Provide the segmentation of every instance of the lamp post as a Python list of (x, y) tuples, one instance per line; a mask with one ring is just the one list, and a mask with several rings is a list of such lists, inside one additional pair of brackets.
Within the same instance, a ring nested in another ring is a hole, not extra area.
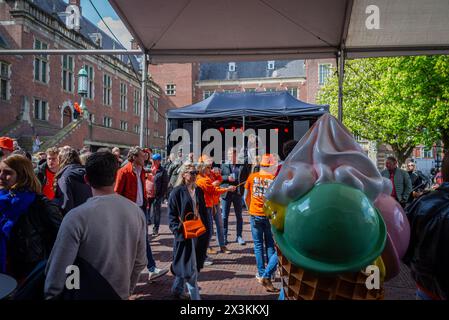
[(437, 141), (436, 144), (436, 168), (439, 169), (440, 169), (441, 161), (441, 157), (440, 157), (442, 145), (441, 147), (441, 141)]
[(88, 90), (88, 74), (84, 67), (79, 71), (78, 76), (78, 93), (81, 97), (81, 100), (80, 107), (84, 118), (88, 119), (88, 111), (86, 106), (84, 102), (84, 98), (87, 96)]

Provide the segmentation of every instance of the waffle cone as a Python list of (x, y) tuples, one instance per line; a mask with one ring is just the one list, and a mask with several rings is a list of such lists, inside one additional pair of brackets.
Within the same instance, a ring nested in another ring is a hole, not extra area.
[(368, 275), (361, 272), (343, 273), (331, 276), (325, 276), (305, 270), (294, 265), (285, 257), (282, 254), (277, 247), (279, 262), (279, 269), (286, 300), (383, 300), (384, 296), (384, 291), (382, 286), (378, 289), (368, 289), (365, 284)]

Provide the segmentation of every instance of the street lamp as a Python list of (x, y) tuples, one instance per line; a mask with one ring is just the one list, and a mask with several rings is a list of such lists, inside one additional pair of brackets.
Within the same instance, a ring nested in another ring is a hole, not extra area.
[(441, 154), (441, 150), (442, 146), (441, 145), (441, 141), (437, 141), (436, 146), (436, 168), (439, 169), (440, 169), (441, 160), (440, 156)]
[(83, 68), (79, 71), (78, 76), (78, 93), (81, 97), (81, 100), (80, 107), (82, 111), (84, 118), (88, 118), (88, 113), (86, 105), (85, 107), (84, 99), (87, 95), (88, 91), (88, 75), (87, 71)]

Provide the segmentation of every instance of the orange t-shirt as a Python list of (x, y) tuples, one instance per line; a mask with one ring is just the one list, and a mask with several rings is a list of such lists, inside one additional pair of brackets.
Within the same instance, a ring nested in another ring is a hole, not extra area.
[[(220, 195), (224, 192), (221, 192), (223, 189), (219, 187), (218, 188), (214, 194), (213, 199), (213, 205), (218, 205), (220, 202)], [(212, 181), (213, 182), (218, 180), (221, 183), (223, 180), (221, 174), (217, 174), (211, 171), (210, 177)]]
[(43, 187), (42, 189), (42, 193), (50, 200), (54, 199), (55, 195), (54, 188), (53, 186), (54, 182), (55, 173), (51, 172), (47, 167), (46, 172), (46, 183)]
[(196, 181), (197, 186), (201, 188), (204, 194), (205, 201), (207, 209), (208, 208), (212, 208), (214, 205), (214, 198), (216, 194), (220, 195), (225, 192), (226, 192), (226, 189), (215, 187), (211, 184), (213, 183), (212, 179), (208, 176), (198, 175)]
[(264, 202), (266, 193), (269, 187), (273, 181), (275, 177), (273, 174), (262, 172), (256, 172), (251, 174), (248, 178), (246, 182), (245, 187), (248, 191), (246, 201), (249, 206), (249, 214), (257, 216), (265, 216), (263, 209)]

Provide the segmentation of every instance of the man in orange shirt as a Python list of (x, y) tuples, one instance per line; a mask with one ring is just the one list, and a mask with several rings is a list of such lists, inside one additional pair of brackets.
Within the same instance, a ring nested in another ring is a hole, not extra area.
[(35, 173), (39, 180), (41, 184), (42, 188), (42, 192), (49, 200), (53, 200), (55, 196), (54, 187), (54, 180), (55, 176), (59, 169), (59, 160), (58, 156), (59, 152), (58, 148), (53, 147), (46, 150), (46, 161), (42, 164), (36, 168)]
[[(277, 167), (277, 162), (272, 154), (265, 154), (262, 158), (260, 165), (260, 171), (251, 174), (246, 181), (244, 199), (250, 215), (250, 223), (258, 272), (256, 275), (258, 282), (262, 284), (268, 292), (276, 292), (280, 291), (272, 285), (271, 279), (276, 270), (277, 264), (277, 257), (274, 245), (274, 240), (271, 231), (271, 226), (268, 218), (265, 216), (263, 208), (265, 199), (265, 194), (275, 178), (275, 174)], [(267, 256), (265, 260), (265, 252)], [(265, 267), (265, 261), (267, 262)]]

